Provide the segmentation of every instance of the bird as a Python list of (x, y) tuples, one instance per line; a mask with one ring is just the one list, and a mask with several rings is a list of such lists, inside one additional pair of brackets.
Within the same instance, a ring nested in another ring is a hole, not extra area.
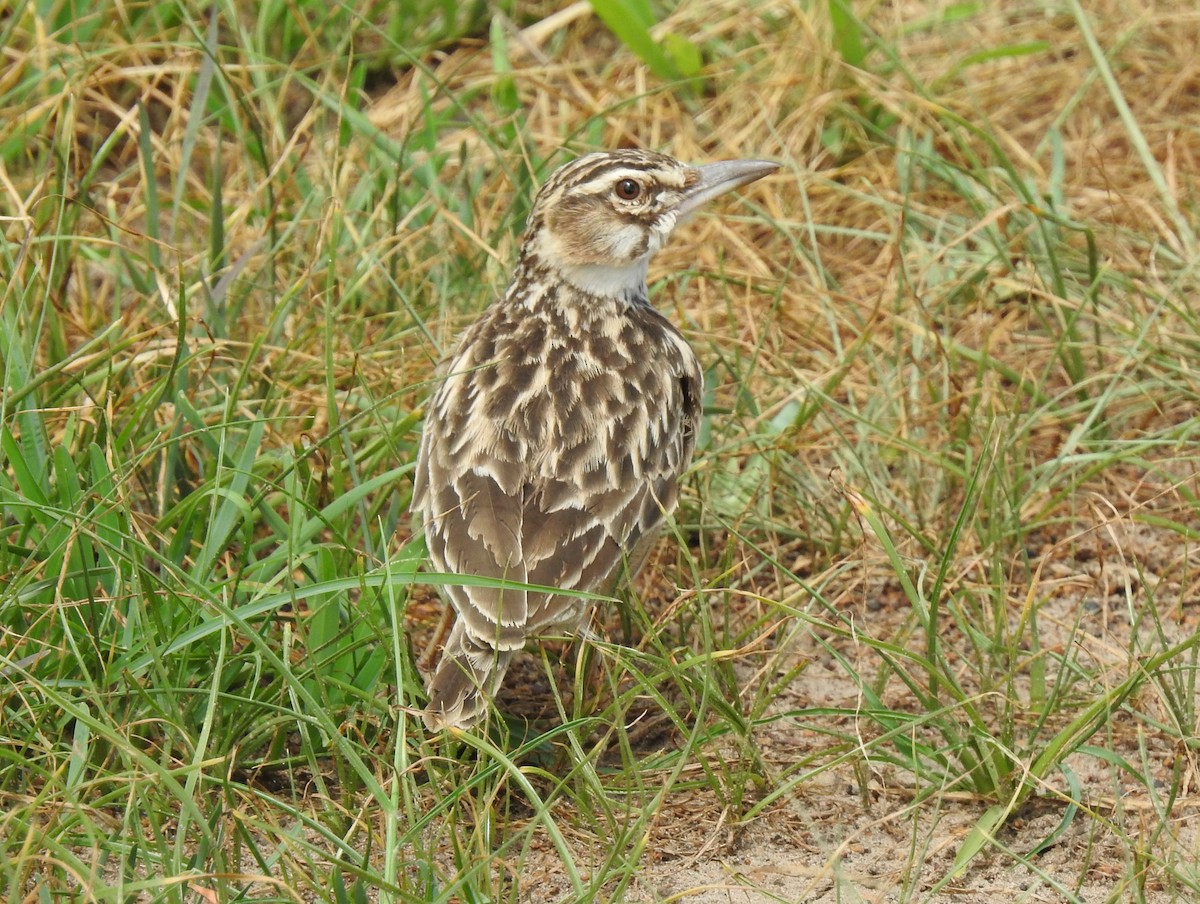
[(677, 506), (680, 477), (691, 464), (701, 412), (703, 377), (699, 360), (679, 329), (651, 305), (646, 284), (648, 262), (684, 220), (711, 199), (773, 173), (780, 165), (766, 160), (727, 160), (692, 166), (650, 150), (623, 149), (583, 155), (553, 171), (533, 200), (511, 283), (463, 335), (441, 371), (440, 384), (427, 406), (415, 467), (411, 509), (426, 540), (430, 565), (440, 573), (494, 579), (489, 586), (446, 581), (440, 590), (457, 616), (430, 681), (423, 721), (430, 732), (471, 729), (483, 719), (511, 661), (530, 639), (551, 629), (566, 633), (578, 631), (591, 603), (571, 592), (609, 589), (623, 573), (634, 574), (660, 526)]

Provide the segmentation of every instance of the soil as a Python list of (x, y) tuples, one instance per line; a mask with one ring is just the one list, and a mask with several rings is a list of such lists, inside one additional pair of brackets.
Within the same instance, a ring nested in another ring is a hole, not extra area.
[[(878, 654), (869, 645), (815, 630), (797, 636), (787, 656), (805, 668), (769, 709), (782, 717), (755, 732), (756, 746), (768, 768), (782, 776), (798, 763), (834, 762), (750, 819), (739, 819), (706, 788), (670, 794), (656, 819), (635, 878), (612, 899), (633, 902), (880, 902), (1139, 901), (1189, 901), (1190, 891), (1164, 887), (1155, 862), (1196, 862), (1200, 846), (1200, 778), (1195, 751), (1183, 749), (1155, 726), (1171, 720), (1161, 687), (1145, 683), (1095, 736), (1005, 821), (993, 843), (951, 879), (955, 857), (994, 800), (967, 792), (928, 789), (872, 747), (871, 757), (830, 755), (830, 735), (812, 728), (820, 724), (844, 734), (861, 730), (864, 745), (881, 734), (877, 723), (847, 716), (801, 715), (864, 707), (862, 695), (838, 657), (864, 675), (879, 668)], [(1101, 530), (1077, 532), (1088, 542), (1044, 543), (1033, 595), (1042, 650), (1071, 652), (1070, 661), (1087, 665), (1090, 681), (1114, 686), (1130, 674), (1134, 632), (1141, 636), (1141, 650), (1161, 648), (1200, 630), (1200, 605), (1178, 578), (1190, 570), (1171, 532), (1109, 524)], [(571, 896), (558, 855), (548, 842), (534, 847), (517, 881), (522, 901), (557, 900)], [(878, 639), (906, 632), (910, 613), (885, 583), (861, 597), (855, 617)], [(550, 697), (541, 668), (529, 655), (507, 684), (499, 706), (537, 718)], [(1095, 697), (1093, 693), (1068, 693), (1040, 737), (1049, 739)], [(584, 834), (574, 839), (576, 864), (599, 863), (609, 854), (600, 841)], [(898, 711), (912, 710), (912, 699), (897, 681), (888, 684), (884, 702)], [(639, 740), (647, 756), (677, 740), (668, 732), (649, 732)], [(1138, 623), (1150, 591), (1160, 618), (1153, 625)], [(1026, 766), (1045, 746), (1026, 747), (1022, 761)], [(1028, 700), (1029, 682), (1012, 689), (1018, 700)], [(1076, 784), (1079, 807), (1070, 805), (1068, 778)], [(746, 663), (744, 685), (762, 678)], [(1015, 860), (1041, 847), (1028, 866)], [(1023, 614), (1016, 604), (1010, 608), (1014, 624)], [(1165, 799), (1171, 786), (1180, 789), (1174, 800)], [(1140, 888), (1130, 884), (1144, 866)]]

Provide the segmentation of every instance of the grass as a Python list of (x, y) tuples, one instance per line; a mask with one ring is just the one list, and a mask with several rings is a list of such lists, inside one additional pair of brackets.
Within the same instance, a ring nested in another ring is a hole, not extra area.
[[(16, 3), (0, 20), (0, 230), (0, 895), (11, 901), (468, 901), (766, 900), (1191, 901), (1197, 896), (1198, 672), (1196, 335), (1194, 43), (1200, 23), (1189, 4), (987, 7), (740, 4), (598, 4), (597, 15), (475, 3), (191, 5), (165, 1), (136, 4)], [(706, 418), (682, 507), (644, 575), (573, 658), (535, 646), (486, 733), (429, 739), (413, 713), (424, 698), (418, 666), (440, 615), (421, 582), (422, 545), (408, 536), (409, 471), (436, 363), (458, 331), (504, 284), (533, 188), (569, 152), (630, 143), (666, 149), (685, 159), (772, 156), (785, 171), (690, 225), (653, 267), (657, 304), (685, 328), (707, 366)]]

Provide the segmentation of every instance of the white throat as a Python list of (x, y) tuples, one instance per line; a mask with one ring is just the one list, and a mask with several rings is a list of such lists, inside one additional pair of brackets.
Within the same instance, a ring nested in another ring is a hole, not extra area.
[(646, 281), (649, 256), (626, 266), (616, 266), (593, 264), (561, 267), (560, 272), (563, 278), (585, 293), (602, 297), (627, 298), (633, 295), (644, 297), (646, 293)]

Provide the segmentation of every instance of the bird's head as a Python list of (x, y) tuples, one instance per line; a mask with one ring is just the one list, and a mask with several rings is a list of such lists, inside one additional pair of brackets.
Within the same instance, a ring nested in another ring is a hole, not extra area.
[(555, 171), (535, 199), (524, 241), (523, 256), (534, 258), (580, 289), (594, 295), (620, 297), (643, 291), (649, 257), (665, 245), (676, 226), (710, 199), (772, 173), (779, 167), (776, 163), (758, 160), (730, 160), (695, 166), (686, 165), (666, 155), (642, 150), (622, 150), (584, 155)]

